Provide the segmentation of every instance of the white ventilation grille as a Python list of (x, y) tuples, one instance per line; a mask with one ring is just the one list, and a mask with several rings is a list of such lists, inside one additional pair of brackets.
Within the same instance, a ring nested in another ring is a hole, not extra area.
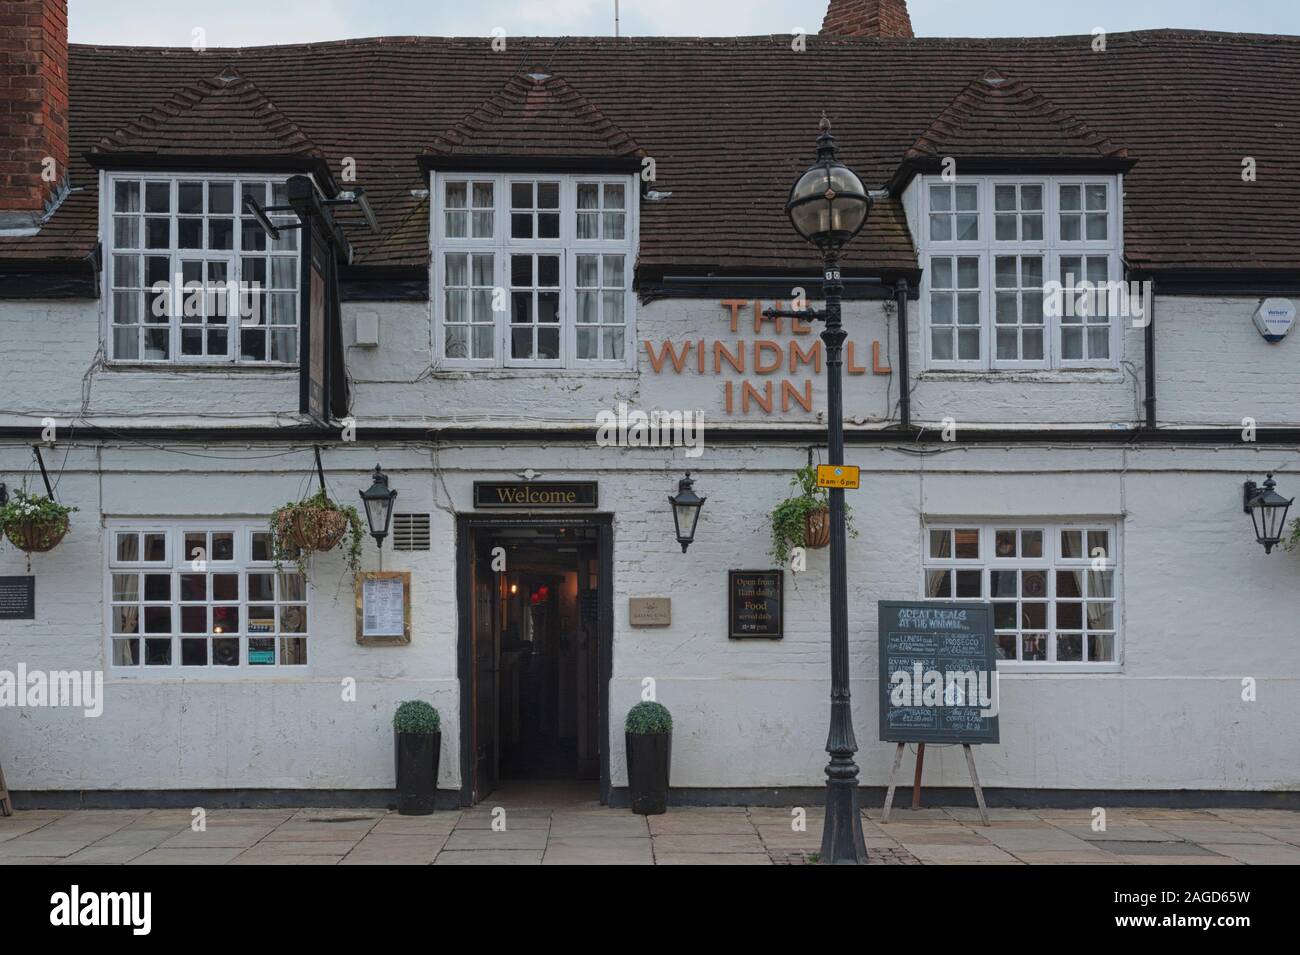
[(396, 513), (393, 517), (393, 548), (397, 551), (430, 551), (430, 514)]

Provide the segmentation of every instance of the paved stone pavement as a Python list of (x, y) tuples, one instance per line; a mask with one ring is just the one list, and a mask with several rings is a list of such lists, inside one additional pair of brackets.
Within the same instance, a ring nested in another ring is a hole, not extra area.
[[(440, 864), (805, 864), (819, 847), (821, 808), (807, 810), (805, 832), (795, 829), (793, 811), (779, 808), (672, 808), (667, 814), (648, 818), (590, 803), (504, 807), (504, 832), (492, 826), (502, 815), (490, 800), (472, 809), (412, 818), (378, 810), (239, 809), (207, 811), (205, 831), (192, 831), (190, 810), (22, 811), (0, 821), (0, 864)], [(1109, 809), (1104, 831), (1093, 831), (1090, 810), (991, 810), (991, 827), (980, 826), (974, 809), (896, 810), (888, 824), (879, 823), (879, 810), (864, 812), (864, 828), (871, 861), (877, 864), (1300, 864), (1300, 812), (1275, 810), (1224, 810)]]

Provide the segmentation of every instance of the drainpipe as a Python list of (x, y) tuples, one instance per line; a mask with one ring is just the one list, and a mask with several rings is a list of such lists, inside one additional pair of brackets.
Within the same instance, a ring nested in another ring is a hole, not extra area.
[(899, 348), (899, 370), (901, 382), (900, 403), (901, 429), (908, 430), (911, 426), (909, 347), (907, 324), (908, 296), (908, 281), (904, 278), (900, 278), (895, 285), (895, 298), (898, 326)]
[(1155, 356), (1155, 325), (1154, 306), (1155, 300), (1154, 281), (1150, 285), (1151, 293), (1146, 305), (1146, 323), (1144, 331), (1144, 353), (1145, 395), (1144, 399), (1146, 418), (1145, 427), (1154, 430), (1157, 426)]

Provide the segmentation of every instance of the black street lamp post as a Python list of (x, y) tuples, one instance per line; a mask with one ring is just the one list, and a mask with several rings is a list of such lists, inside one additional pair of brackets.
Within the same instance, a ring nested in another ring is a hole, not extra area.
[[(841, 321), (842, 280), (839, 265), (839, 250), (864, 227), (871, 203), (859, 178), (836, 159), (836, 146), (828, 121), (823, 116), (817, 147), (817, 162), (802, 175), (793, 188), (786, 209), (795, 230), (822, 251), (824, 310), (765, 310), (764, 316), (822, 320), (826, 325), (820, 336), (826, 347), (828, 406), (828, 464), (844, 464), (842, 372), (844, 343), (847, 336)], [(846, 532), (843, 489), (830, 488), (831, 718), (826, 750), (831, 759), (826, 767), (827, 798), (820, 858), (821, 864), (865, 864), (867, 857), (861, 823), (858, 787), (859, 770), (853, 758), (857, 750), (850, 705), (847, 596)]]

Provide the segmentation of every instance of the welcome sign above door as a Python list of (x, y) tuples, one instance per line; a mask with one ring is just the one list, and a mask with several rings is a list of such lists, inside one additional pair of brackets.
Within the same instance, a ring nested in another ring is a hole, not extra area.
[(474, 507), (480, 509), (520, 508), (533, 510), (552, 509), (594, 508), (598, 506), (598, 482), (493, 482), (479, 481), (474, 483)]

